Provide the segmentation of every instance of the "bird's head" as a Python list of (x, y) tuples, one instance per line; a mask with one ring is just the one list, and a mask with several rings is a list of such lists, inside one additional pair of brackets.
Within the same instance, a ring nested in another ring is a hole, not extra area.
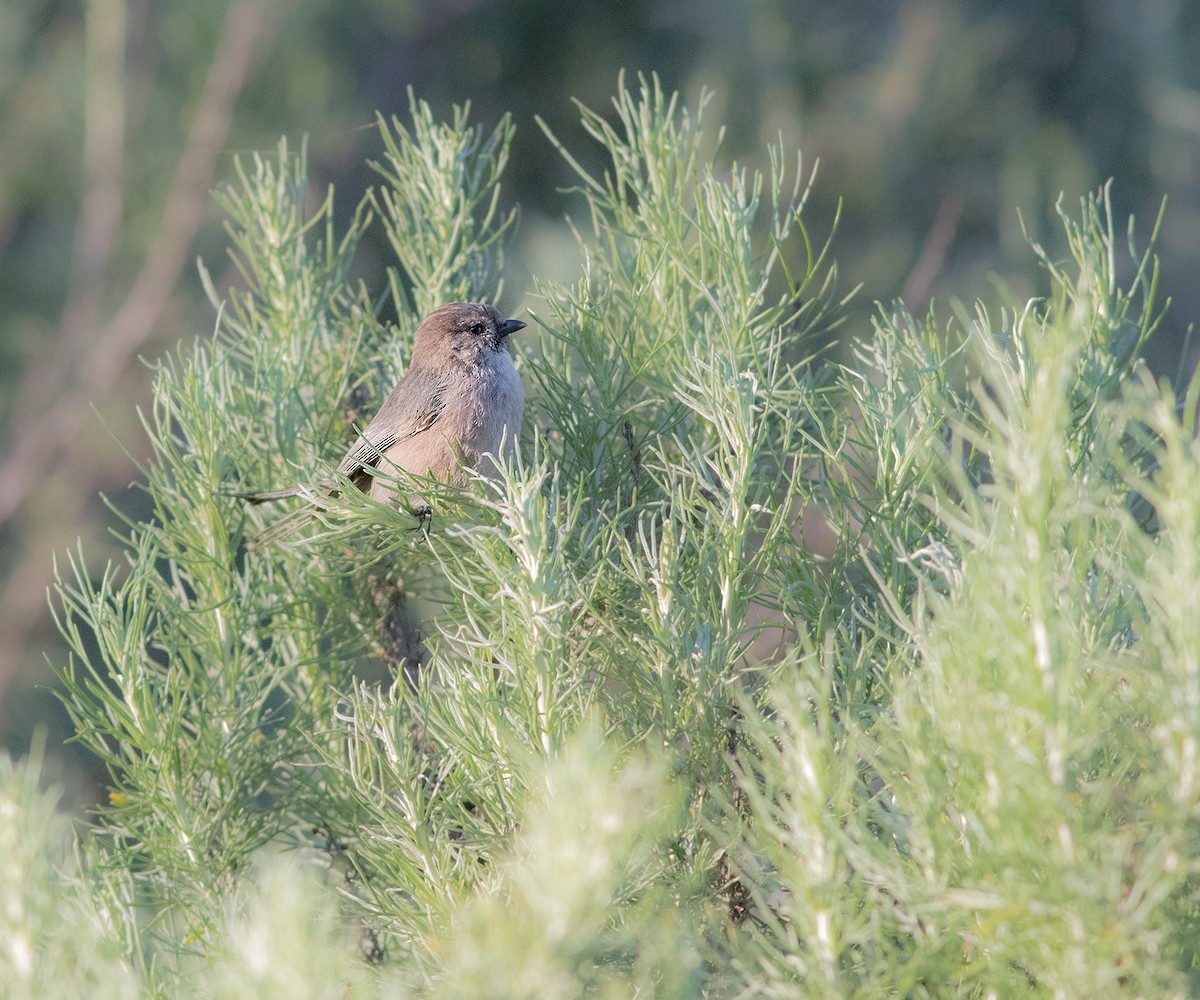
[(508, 335), (527, 326), (523, 322), (513, 319), (503, 319), (493, 306), (485, 303), (450, 303), (437, 309), (426, 318), (417, 331), (412, 362), (433, 365), (477, 363), (489, 353), (508, 350)]

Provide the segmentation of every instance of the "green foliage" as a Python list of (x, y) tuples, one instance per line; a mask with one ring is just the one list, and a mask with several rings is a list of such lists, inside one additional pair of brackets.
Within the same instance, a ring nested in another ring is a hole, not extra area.
[[(982, 309), (947, 329), (896, 308), (841, 366), (811, 357), (811, 342), (846, 318), (827, 244), (814, 244), (801, 220), (807, 189), (774, 148), (768, 174), (714, 167), (720, 137), (651, 80), (618, 95), (612, 120), (584, 108), (584, 125), (607, 165), (598, 178), (569, 153), (589, 220), (579, 281), (538, 287), (537, 324), (516, 347), (530, 396), (520, 456), (498, 488), (419, 486), (434, 508), (430, 524), (349, 490), (286, 513), (237, 501), (236, 488), (322, 481), (379, 384), (395, 375), (421, 311), (448, 297), (494, 297), (511, 220), (498, 188), (512, 130), (506, 120), (486, 139), (461, 110), (445, 125), (414, 100), (411, 126), (384, 123), (383, 180), (337, 237), (330, 195), (306, 217), (303, 155), (253, 161), (222, 196), (245, 287), (228, 294), (214, 338), (158, 365), (145, 484), (157, 518), (128, 526), (128, 566), (93, 575), (80, 553), (60, 577), (61, 626), (73, 649), (64, 699), (84, 742), (108, 764), (113, 786), (71, 872), (51, 864), (63, 835), (26, 771), (4, 778), (17, 804), (0, 814), (0, 841), (17, 843), (31, 874), (14, 940), (55, 955), (47, 899), (74, 915), (88, 952), (39, 995), (77, 995), (81, 977), (95, 976), (93, 995), (490, 996), (1184, 995), (1195, 991), (1200, 633), (1191, 597), (1200, 563), (1195, 384), (1182, 405), (1141, 371), (1136, 351), (1155, 324), (1153, 257), (1119, 263), (1106, 190), (1064, 219), (1069, 259), (1042, 250), (1052, 293), (992, 322)], [(346, 272), (373, 206), (396, 249), (396, 327), (384, 326)]]
[(40, 752), (35, 752), (32, 760), (14, 765), (6, 756), (0, 758), (0, 896), (5, 901), (0, 909), (0, 978), (4, 996), (17, 1000), (55, 997), (128, 995), (139, 981), (139, 971), (131, 963), (127, 945), (138, 943), (121, 935), (129, 916), (99, 884), (96, 892), (82, 892), (72, 854), (67, 820), (56, 813), (54, 795), (38, 790)]
[(481, 127), (468, 125), (469, 105), (455, 109), (452, 123), (437, 124), (427, 103), (417, 101), (410, 88), (411, 133), (397, 116), (389, 125), (379, 116), (379, 128), (386, 152), (385, 162), (371, 165), (387, 184), (369, 196), (382, 217), (388, 239), (408, 285), (401, 287), (397, 268), (390, 271), (392, 295), (403, 314), (423, 316), (445, 302), (480, 296), (485, 289), (493, 298), (500, 294), (504, 238), (516, 219), (516, 210), (501, 211), (499, 179), (507, 162), (514, 127), (508, 115), (485, 140)]

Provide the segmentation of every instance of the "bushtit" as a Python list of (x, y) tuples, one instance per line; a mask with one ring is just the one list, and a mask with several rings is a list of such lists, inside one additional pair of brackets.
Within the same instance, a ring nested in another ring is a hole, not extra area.
[[(385, 475), (373, 475), (368, 468), (392, 475), (396, 469), (458, 485), (463, 484), (467, 467), (494, 476), (498, 470), (488, 455), (503, 461), (511, 452), (521, 426), (524, 392), (509, 349), (508, 336), (527, 325), (515, 319), (503, 320), (493, 306), (482, 303), (450, 303), (432, 312), (418, 328), (408, 371), (384, 401), (380, 409), (345, 456), (336, 470), (377, 501), (395, 500), (394, 485)], [(303, 493), (303, 486), (275, 491), (238, 494), (254, 504)]]

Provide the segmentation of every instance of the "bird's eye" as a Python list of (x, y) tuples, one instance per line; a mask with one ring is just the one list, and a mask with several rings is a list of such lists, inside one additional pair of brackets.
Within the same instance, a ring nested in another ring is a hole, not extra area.
[(472, 334), (476, 336), (482, 336), (484, 332), (484, 326), (482, 322), (477, 322), (472, 325), (471, 330)]

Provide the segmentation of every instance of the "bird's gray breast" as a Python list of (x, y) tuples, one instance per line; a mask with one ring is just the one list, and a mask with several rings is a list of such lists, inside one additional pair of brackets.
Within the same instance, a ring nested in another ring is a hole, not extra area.
[(464, 418), (463, 425), (457, 429), (460, 446), (473, 466), (483, 455), (500, 455), (504, 459), (512, 454), (516, 439), (520, 432), (524, 400), (523, 387), (508, 350), (489, 352), (461, 384)]

